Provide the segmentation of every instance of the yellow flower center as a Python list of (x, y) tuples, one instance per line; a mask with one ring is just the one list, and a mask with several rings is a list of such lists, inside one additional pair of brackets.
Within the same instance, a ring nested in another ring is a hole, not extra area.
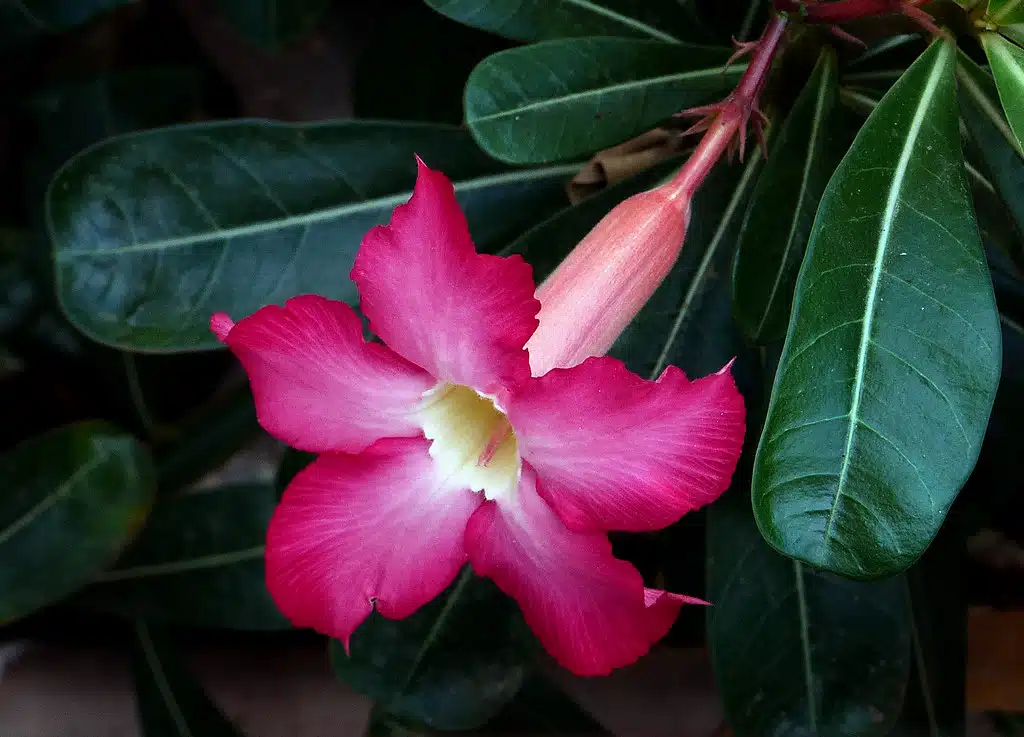
[(426, 393), (420, 415), (422, 428), (426, 438), (432, 441), (429, 452), (444, 477), (461, 487), (484, 493), (486, 499), (498, 499), (514, 492), (519, 480), (520, 462), (515, 435), (507, 418), (492, 399), (478, 393), (469, 387), (452, 384), (441, 384)]

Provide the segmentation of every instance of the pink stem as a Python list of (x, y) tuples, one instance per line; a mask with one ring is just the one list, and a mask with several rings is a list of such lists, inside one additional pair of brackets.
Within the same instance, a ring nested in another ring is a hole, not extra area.
[(764, 86), (775, 55), (780, 45), (787, 23), (787, 17), (777, 14), (771, 20), (758, 43), (747, 69), (736, 88), (727, 99), (717, 106), (707, 130), (697, 148), (673, 179), (673, 198), (683, 197), (688, 201), (701, 185), (715, 164), (738, 134), (742, 135), (752, 111), (756, 110), (758, 98)]

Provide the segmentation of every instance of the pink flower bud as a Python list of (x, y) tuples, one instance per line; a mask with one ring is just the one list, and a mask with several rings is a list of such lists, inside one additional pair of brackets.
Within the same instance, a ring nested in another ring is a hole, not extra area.
[(538, 316), (539, 326), (527, 344), (532, 375), (539, 376), (554, 368), (568, 368), (579, 364), (589, 357), (605, 354), (667, 276), (681, 252), (690, 214), (690, 194), (673, 181), (652, 190), (635, 195), (619, 204), (600, 221), (538, 289), (536, 295), (542, 306)]

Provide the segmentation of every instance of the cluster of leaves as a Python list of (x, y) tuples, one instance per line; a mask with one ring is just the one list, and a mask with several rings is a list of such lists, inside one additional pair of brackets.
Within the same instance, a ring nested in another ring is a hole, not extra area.
[[(399, 4), (355, 68), (355, 120), (289, 123), (242, 119), (230, 93), (170, 2), (19, 0), (0, 4), (0, 52), (9, 70), (34, 65), (32, 75), (0, 77), (16, 104), (0, 113), (0, 157), (16, 197), (0, 207), (0, 395), (7, 421), (0, 433), (0, 637), (37, 634), (53, 616), (121, 621), (136, 650), (138, 704), (145, 734), (237, 734), (174, 655), (173, 638), (186, 629), (285, 632), (263, 583), (262, 537), (282, 487), (307, 459), (289, 452), (271, 481), (183, 491), (258, 435), (251, 398), (207, 327), (211, 312), (240, 316), (304, 292), (355, 302), (348, 274), (362, 235), (411, 195), (415, 153), (451, 178), (480, 250), (525, 256), (540, 281), (617, 202), (666, 178), (683, 160), (672, 155), (571, 205), (564, 187), (591, 155), (671, 122), (672, 113), (726, 96), (743, 72), (727, 41), (755, 38), (771, 11), (768, 0), (414, 0)], [(731, 489), (719, 502), (661, 533), (614, 541), (651, 581), (713, 600), (705, 635), (730, 726), (737, 736), (963, 734), (964, 622), (969, 593), (962, 580), (964, 535), (974, 527), (1020, 521), (1017, 417), (1024, 392), (1024, 286), (1024, 1), (932, 3), (957, 40), (925, 41), (898, 18), (872, 18), (859, 26), (867, 51), (795, 21), (762, 103), (771, 118), (766, 152), (716, 169), (697, 195), (683, 256), (611, 353), (652, 379), (670, 362), (699, 377), (732, 359), (749, 408), (748, 446)], [(350, 656), (332, 642), (334, 671), (377, 702), (371, 735), (445, 730), (599, 733), (601, 729), (537, 672), (536, 648), (513, 604), (468, 571), (440, 598), (401, 623), (373, 617), (354, 634)], [(218, 0), (219, 21), (275, 54), (322, 28), (335, 7), (329, 0)], [(704, 614), (686, 612), (670, 641), (692, 643)], [(110, 36), (142, 39), (115, 54), (95, 49)]]

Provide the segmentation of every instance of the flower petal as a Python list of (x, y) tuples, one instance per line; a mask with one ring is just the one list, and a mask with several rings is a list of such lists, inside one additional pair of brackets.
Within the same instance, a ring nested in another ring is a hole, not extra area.
[(727, 368), (715, 374), (691, 383), (679, 369), (670, 365), (657, 381), (647, 381), (628, 371), (620, 361), (609, 358), (592, 358), (571, 369), (556, 369), (518, 387), (509, 405), (509, 418), (514, 428), (522, 458), (533, 466), (539, 476), (538, 491), (571, 529), (591, 529), (641, 531), (660, 529), (676, 521), (685, 513), (713, 501), (727, 488), (740, 454), (744, 431), (744, 405)]
[(280, 610), (297, 626), (309, 627), (343, 642), (347, 648), (350, 635), (375, 607), (382, 616), (396, 620), (407, 617), (447, 588), (465, 562), (464, 535), (467, 521), (483, 499), (476, 493), (447, 486), (436, 474), (426, 439), (384, 439), (360, 455), (324, 454), (296, 476), (287, 489), (269, 527), (266, 555), (268, 589)]
[(574, 532), (567, 529), (536, 493), (532, 469), (526, 466), (515, 498), (485, 502), (470, 519), (466, 534), (466, 548), (474, 571), (489, 578), (519, 603), (526, 621), (548, 651), (565, 667), (578, 675), (605, 675), (615, 668), (633, 663), (667, 633), (685, 599), (673, 595), (648, 597), (641, 576), (629, 563), (614, 558), (607, 537), (601, 533)]
[(351, 274), (360, 291), (362, 311), (369, 317), (372, 330), (399, 354), (441, 379), (494, 395), (505, 378), (528, 376), (528, 357), (523, 347), (536, 327), (540, 304), (534, 297), (532, 270), (519, 256), (506, 258), (477, 254), (450, 181), (418, 160), (418, 178), (411, 200), (395, 209), (390, 225), (373, 228), (364, 239)]
[(249, 376), (260, 422), (268, 432), (292, 446), (310, 452), (342, 451), (356, 453), (383, 437), (414, 436), (421, 431), (414, 413), (424, 393), (437, 383), (427, 374), (381, 345), (363, 342), (361, 321), (349, 306), (311, 294), (288, 300), (283, 308), (272, 304), (235, 324), (224, 314), (214, 315), (210, 326), (237, 355)]

